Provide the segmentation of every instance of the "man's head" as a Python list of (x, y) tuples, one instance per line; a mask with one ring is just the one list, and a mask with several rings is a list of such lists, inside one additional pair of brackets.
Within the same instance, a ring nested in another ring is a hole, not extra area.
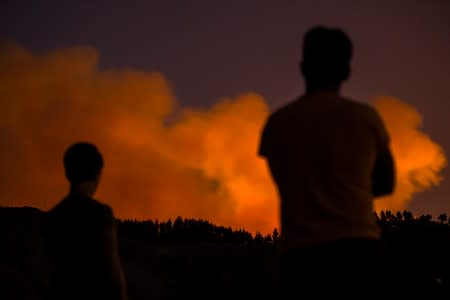
[(96, 147), (92, 144), (84, 142), (72, 144), (66, 151), (64, 157), (64, 164), (66, 177), (72, 186), (81, 185), (87, 183), (93, 183), (95, 189), (98, 183), (103, 165), (103, 160), (102, 156)]
[(348, 79), (351, 71), (350, 66), (352, 55), (352, 42), (345, 32), (339, 29), (333, 29), (322, 27), (314, 27), (305, 34), (303, 44), (303, 59), (301, 63), (301, 71), (305, 79), (308, 90), (337, 89), (342, 82)]

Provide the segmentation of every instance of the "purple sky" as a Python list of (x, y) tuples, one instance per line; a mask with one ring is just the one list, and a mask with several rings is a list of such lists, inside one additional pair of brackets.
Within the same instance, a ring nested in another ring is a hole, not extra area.
[[(322, 0), (306, 1), (284, 0), (271, 1), (257, 0), (215, 1), (208, 0), (186, 1), (41, 1), (3, 0), (0, 4), (0, 35), (15, 40), (36, 52), (76, 45), (93, 45), (101, 52), (101, 67), (131, 67), (143, 70), (160, 70), (171, 82), (183, 106), (209, 106), (223, 96), (234, 96), (240, 92), (253, 91), (260, 93), (267, 99), (271, 107), (275, 108), (289, 101), (303, 91), (303, 84), (297, 70), (302, 35), (310, 26), (319, 25), (338, 26), (346, 30), (354, 41), (355, 57), (353, 63), (353, 76), (343, 90), (346, 95), (366, 102), (378, 95), (395, 96), (413, 105), (424, 116), (425, 132), (443, 146), (448, 156), (450, 149), (450, 0), (428, 0), (328, 1)], [(441, 186), (416, 196), (411, 205), (412, 212), (436, 214), (443, 211), (450, 213), (450, 172), (448, 167), (443, 173), (446, 178)]]

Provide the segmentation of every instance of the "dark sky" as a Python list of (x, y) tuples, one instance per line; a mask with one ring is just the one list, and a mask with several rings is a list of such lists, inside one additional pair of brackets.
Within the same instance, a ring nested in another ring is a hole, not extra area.
[[(366, 102), (378, 95), (394, 96), (413, 105), (424, 116), (424, 130), (450, 154), (450, 20), (450, 0), (429, 0), (327, 1), (323, 0), (305, 1), (286, 0), (268, 1), (259, 0), (217, 1), (55, 1), (43, 0), (39, 1), (3, 0), (0, 5), (0, 27), (3, 37), (15, 40), (35, 52), (77, 45), (93, 45), (101, 52), (101, 68), (116, 68), (129, 67), (150, 71), (161, 71), (171, 82), (182, 106), (209, 106), (223, 96), (235, 96), (241, 92), (254, 91), (262, 94), (273, 108), (279, 107), (303, 91), (303, 85), (297, 70), (302, 35), (312, 25), (338, 26), (346, 30), (354, 41), (355, 53), (353, 64), (353, 77), (343, 90), (346, 95)], [(411, 205), (413, 211), (436, 213), (443, 211), (450, 212), (450, 173), (448, 167), (443, 173), (446, 178), (441, 186), (416, 196)]]

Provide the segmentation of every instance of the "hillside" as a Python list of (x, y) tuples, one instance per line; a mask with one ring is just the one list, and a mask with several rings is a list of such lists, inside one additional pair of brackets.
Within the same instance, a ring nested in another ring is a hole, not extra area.
[[(258, 298), (277, 297), (279, 280), (278, 259), (278, 231), (264, 237), (259, 234), (253, 235), (248, 232), (215, 225), (203, 220), (183, 219), (179, 217), (175, 220), (159, 221), (118, 220), (120, 251), (126, 274), (130, 299), (152, 299), (185, 298), (205, 299)], [(449, 291), (450, 267), (450, 227), (444, 215), (440, 216), (440, 221), (433, 221), (430, 216), (413, 217), (408, 211), (401, 213), (382, 212), (378, 217), (378, 221), (383, 231), (384, 266), (367, 266), (382, 269), (387, 278), (393, 278), (396, 286), (404, 299), (414, 297), (421, 299), (431, 299), (450, 295)], [(0, 252), (1, 299), (39, 299), (40, 289), (46, 282), (41, 273), (43, 266), (38, 254), (42, 242), (40, 238), (40, 223), (42, 212), (33, 208), (0, 208), (0, 242), (2, 246)]]

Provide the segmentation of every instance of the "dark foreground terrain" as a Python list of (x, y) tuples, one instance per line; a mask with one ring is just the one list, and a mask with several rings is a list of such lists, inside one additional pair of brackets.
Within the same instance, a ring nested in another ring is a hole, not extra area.
[[(130, 300), (146, 299), (278, 299), (279, 276), (277, 244), (279, 237), (277, 232), (266, 236), (214, 225), (206, 221), (178, 218), (173, 221), (162, 222), (125, 220), (118, 222), (121, 255), (125, 270)], [(438, 221), (433, 221), (430, 216), (414, 217), (407, 211), (393, 215), (390, 211), (381, 213), (378, 219), (383, 231), (384, 265), (372, 265), (367, 268), (377, 268), (394, 283), (394, 289), (386, 290), (383, 295), (390, 299), (450, 299), (450, 228), (445, 215), (441, 215)], [(38, 255), (41, 244), (39, 224), (42, 212), (33, 208), (0, 208), (0, 299), (40, 299), (42, 282), (41, 271), (43, 267)]]

